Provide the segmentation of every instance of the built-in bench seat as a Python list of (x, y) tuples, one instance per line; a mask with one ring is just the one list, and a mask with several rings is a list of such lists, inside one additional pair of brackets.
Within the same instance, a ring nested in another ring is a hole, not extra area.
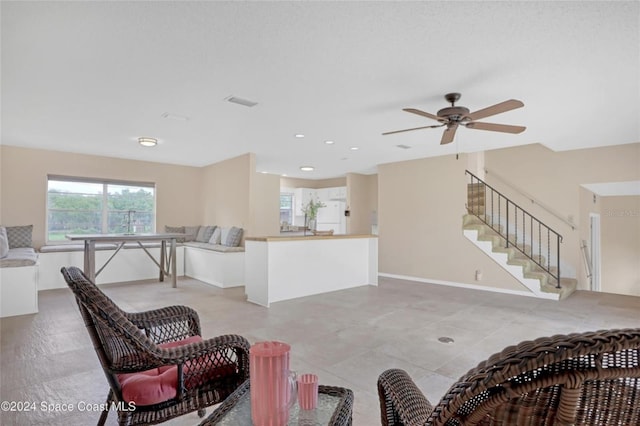
[(38, 285), (39, 267), (38, 263), (39, 257), (37, 252), (32, 248), (28, 247), (10, 248), (5, 258), (0, 258), (0, 317), (6, 317), (18, 315), (32, 314), (38, 312), (38, 297), (37, 299)]
[(231, 247), (223, 245), (198, 242), (184, 242), (185, 275), (215, 286), (223, 288), (236, 287), (244, 285), (244, 271), (245, 247)]
[[(118, 254), (114, 256), (118, 244), (108, 243), (96, 244), (96, 269), (98, 270), (113, 256), (113, 259), (96, 278), (96, 283), (100, 284), (151, 279), (157, 279), (159, 275), (158, 268), (138, 244), (134, 242), (125, 244)], [(60, 244), (43, 246), (40, 250), (39, 273), (39, 290), (66, 288), (67, 286), (60, 272), (60, 268), (64, 266), (76, 266), (82, 269), (84, 265), (84, 244)], [(143, 246), (156, 260), (160, 259), (161, 242), (143, 242)], [(184, 250), (180, 244), (176, 249), (177, 276), (184, 276)]]
[[(0, 260), (0, 297), (1, 301), (0, 317), (28, 314), (38, 312), (37, 291), (64, 288), (68, 287), (59, 270), (64, 266), (84, 267), (84, 244), (54, 244), (42, 246), (38, 252), (32, 248), (12, 248), (10, 254)], [(244, 286), (244, 247), (193, 241), (179, 243), (176, 249), (177, 276), (188, 276), (222, 288)], [(160, 259), (161, 242), (142, 242), (143, 250), (137, 242), (130, 242), (125, 244), (118, 254), (113, 256), (119, 244), (113, 243), (96, 243), (96, 267), (98, 271), (113, 255), (111, 262), (96, 278), (97, 284), (152, 279), (157, 279), (159, 272), (157, 267), (148, 257), (148, 251), (156, 260)], [(31, 240), (31, 226), (18, 228), (29, 228), (29, 245)]]

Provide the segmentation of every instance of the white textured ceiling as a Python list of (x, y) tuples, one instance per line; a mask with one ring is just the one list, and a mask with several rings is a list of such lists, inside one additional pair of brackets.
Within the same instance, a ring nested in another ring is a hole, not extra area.
[[(248, 152), (255, 152), (258, 170), (295, 177), (322, 178), (341, 176), (348, 172), (372, 173), (380, 163), (537, 143), (559, 150), (640, 142), (640, 2), (434, 2), (2, 2), (2, 144), (198, 166), (210, 164)], [(400, 110), (412, 106), (433, 113), (446, 105), (442, 95), (453, 91), (462, 92), (460, 103), (473, 111), (512, 98), (523, 100), (526, 106), (482, 121), (528, 126), (520, 136), (460, 128), (455, 143), (440, 147), (441, 128), (384, 136), (384, 131), (435, 124), (429, 120)], [(231, 95), (259, 102), (251, 109), (223, 101)], [(135, 143), (138, 136), (158, 137), (160, 144), (151, 150)], [(190, 118), (186, 121), (162, 118), (166, 112)], [(297, 168), (308, 163), (317, 169), (306, 174)], [(398, 143), (413, 147), (405, 151), (396, 147)], [(295, 139), (294, 133), (305, 133), (305, 139)]]

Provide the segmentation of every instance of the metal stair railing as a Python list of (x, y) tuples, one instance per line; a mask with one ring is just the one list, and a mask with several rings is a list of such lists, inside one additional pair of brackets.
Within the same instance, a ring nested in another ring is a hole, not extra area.
[[(549, 227), (508, 198), (466, 169), (469, 179), (468, 183), (467, 210), (496, 232), (505, 240), (506, 248), (513, 247), (537, 265), (556, 281), (556, 288), (560, 288), (560, 244), (563, 239), (561, 235)], [(549, 265), (555, 265), (555, 272), (553, 267)], [(543, 240), (546, 236), (546, 244)]]

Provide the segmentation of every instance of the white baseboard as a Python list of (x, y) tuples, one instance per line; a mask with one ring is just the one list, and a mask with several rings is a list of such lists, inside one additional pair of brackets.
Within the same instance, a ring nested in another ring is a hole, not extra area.
[(541, 296), (526, 291), (522, 291), (493, 287), (447, 281), (431, 279), (403, 275), (384, 273), (380, 272), (377, 274), (381, 277), (393, 278), (423, 283), (468, 289), (475, 290), (485, 291), (515, 295), (538, 298)]

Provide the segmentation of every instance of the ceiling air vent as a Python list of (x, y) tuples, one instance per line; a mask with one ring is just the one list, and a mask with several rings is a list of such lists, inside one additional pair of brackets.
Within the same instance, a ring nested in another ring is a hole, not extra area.
[(189, 117), (172, 113), (168, 112), (166, 112), (161, 115), (162, 118), (175, 120), (180, 121), (188, 121), (189, 119)]
[(255, 102), (237, 97), (233, 96), (228, 96), (230, 97), (225, 98), (226, 101), (249, 107), (252, 107), (258, 104)]
[(407, 145), (401, 144), (398, 145), (396, 145), (398, 148), (403, 149), (409, 149), (412, 147)]

